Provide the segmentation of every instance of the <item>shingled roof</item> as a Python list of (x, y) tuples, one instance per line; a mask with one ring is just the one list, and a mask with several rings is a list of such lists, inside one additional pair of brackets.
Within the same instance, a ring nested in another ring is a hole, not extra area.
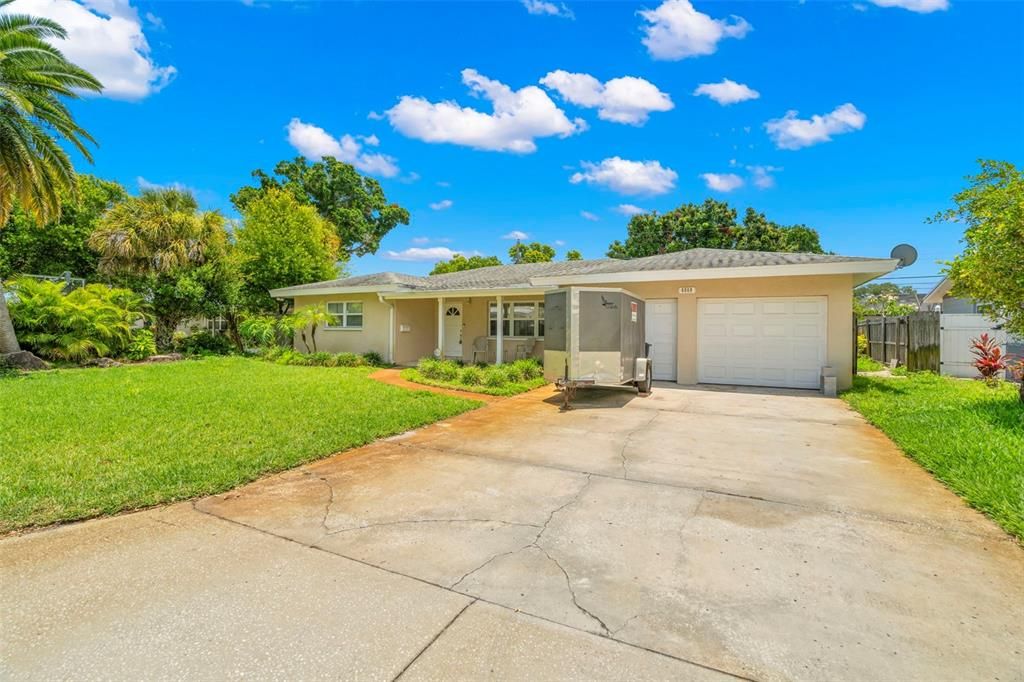
[(636, 272), (701, 270), (710, 269), (877, 261), (881, 259), (822, 254), (726, 250), (722, 249), (696, 248), (683, 251), (632, 259), (605, 259), (502, 265), (444, 274), (421, 277), (390, 272), (372, 274), (291, 287), (285, 290), (289, 296), (304, 292), (315, 293), (317, 289), (337, 289), (379, 287), (388, 291), (445, 291), (511, 288), (530, 288), (532, 279)]

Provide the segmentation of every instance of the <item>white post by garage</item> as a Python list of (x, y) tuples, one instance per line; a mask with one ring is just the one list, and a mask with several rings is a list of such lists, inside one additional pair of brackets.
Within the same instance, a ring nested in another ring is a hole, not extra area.
[(496, 296), (497, 312), (496, 347), (496, 359), (495, 364), (499, 365), (503, 363), (503, 314), (502, 295)]
[(437, 300), (438, 304), (437, 335), (437, 352), (436, 354), (439, 359), (444, 359), (444, 298), (439, 296)]

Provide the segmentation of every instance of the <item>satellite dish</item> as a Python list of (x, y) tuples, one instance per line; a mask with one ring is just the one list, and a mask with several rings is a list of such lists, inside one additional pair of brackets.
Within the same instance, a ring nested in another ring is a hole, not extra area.
[(897, 267), (900, 268), (906, 267), (916, 262), (918, 256), (917, 251), (914, 247), (908, 244), (899, 244), (892, 249), (890, 257), (899, 261)]

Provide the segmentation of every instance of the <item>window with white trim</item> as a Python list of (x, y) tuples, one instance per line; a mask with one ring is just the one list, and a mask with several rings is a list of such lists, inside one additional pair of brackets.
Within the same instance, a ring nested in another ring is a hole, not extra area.
[[(544, 338), (544, 302), (525, 301), (523, 302), (502, 302), (502, 332), (505, 337)], [(489, 305), (489, 335), (493, 337), (497, 335), (497, 303), (492, 301)]]
[(348, 301), (344, 302), (335, 302), (327, 303), (327, 312), (333, 319), (324, 326), (328, 329), (335, 329), (358, 330), (363, 328), (363, 302), (357, 301)]

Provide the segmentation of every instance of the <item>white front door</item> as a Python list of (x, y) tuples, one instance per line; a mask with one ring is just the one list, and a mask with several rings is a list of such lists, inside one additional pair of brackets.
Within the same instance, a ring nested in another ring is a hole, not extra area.
[(462, 344), (462, 306), (459, 302), (446, 304), (444, 318), (444, 350), (443, 355), (446, 357), (461, 359), (463, 355)]
[(646, 342), (652, 345), (651, 358), (653, 369), (652, 377), (656, 380), (675, 381), (677, 377), (677, 367), (676, 356), (678, 331), (677, 318), (677, 301), (673, 299), (655, 299), (645, 301), (645, 328)]
[(708, 383), (819, 389), (822, 366), (826, 365), (827, 315), (827, 298), (822, 297), (725, 299), (702, 299), (698, 301), (698, 381)]

